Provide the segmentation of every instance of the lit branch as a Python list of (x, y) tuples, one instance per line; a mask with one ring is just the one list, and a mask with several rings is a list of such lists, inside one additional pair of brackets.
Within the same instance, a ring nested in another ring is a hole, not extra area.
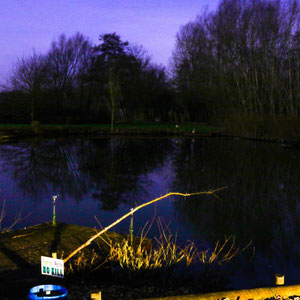
[(65, 263), (72, 257), (81, 250), (85, 248), (87, 246), (91, 244), (91, 242), (116, 225), (122, 221), (123, 220), (130, 216), (140, 209), (151, 204), (161, 200), (170, 196), (176, 195), (180, 196), (187, 197), (204, 194), (207, 194), (216, 196), (216, 192), (224, 189), (228, 187), (223, 187), (218, 189), (202, 192), (201, 192), (186, 194), (174, 192), (171, 192), (163, 196), (157, 198), (141, 205), (135, 208), (105, 228), (92, 237), (90, 239), (75, 250), (66, 258), (64, 260)]

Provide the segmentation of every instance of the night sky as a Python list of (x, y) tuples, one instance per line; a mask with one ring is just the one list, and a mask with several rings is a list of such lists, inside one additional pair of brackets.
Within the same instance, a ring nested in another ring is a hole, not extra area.
[(49, 48), (51, 41), (63, 33), (69, 36), (79, 32), (90, 38), (93, 44), (98, 43), (99, 34), (115, 32), (120, 35), (122, 40), (126, 40), (134, 44), (143, 45), (156, 63), (167, 65), (175, 44), (175, 36), (181, 26), (194, 19), (206, 7), (210, 10), (214, 10), (219, 2), (218, 0), (97, 0), (0, 0), (0, 38), (1, 42), (0, 53), (0, 82), (3, 82), (15, 61), (19, 57), (31, 55), (34, 49), (37, 53), (45, 53)]

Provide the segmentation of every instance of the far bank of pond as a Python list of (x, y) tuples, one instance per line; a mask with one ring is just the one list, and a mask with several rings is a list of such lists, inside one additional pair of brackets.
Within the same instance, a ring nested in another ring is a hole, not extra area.
[(37, 124), (33, 126), (29, 124), (0, 124), (0, 141), (8, 141), (17, 138), (32, 137), (36, 136), (45, 137), (74, 136), (97, 137), (95, 136), (120, 135), (147, 136), (195, 136), (193, 137), (202, 136), (220, 136), (224, 131), (223, 129), (209, 125), (197, 123), (197, 124), (190, 123), (186, 124), (156, 123), (119, 123), (115, 124), (112, 132), (109, 124), (85, 124), (71, 125), (61, 124), (41, 125)]
[(154, 137), (171, 137), (171, 136), (196, 138), (197, 137), (228, 137), (245, 139), (261, 141), (274, 143), (278, 143), (285, 147), (300, 148), (300, 125), (298, 121), (282, 120), (264, 120), (232, 119), (224, 121), (222, 126), (211, 125), (204, 123), (153, 123), (115, 123), (112, 131), (109, 124), (41, 124), (35, 121), (33, 125), (27, 124), (0, 124), (0, 143), (5, 143), (19, 139), (37, 137), (41, 138), (64, 137), (86, 137), (115, 136), (132, 136), (141, 137), (145, 136)]

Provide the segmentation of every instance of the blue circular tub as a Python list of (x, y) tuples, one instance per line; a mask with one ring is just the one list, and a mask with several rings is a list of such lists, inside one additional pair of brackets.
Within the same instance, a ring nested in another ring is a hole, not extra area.
[(57, 285), (48, 284), (46, 285), (39, 285), (34, 287), (30, 289), (28, 296), (28, 300), (47, 299), (52, 300), (57, 299), (64, 300), (62, 299), (67, 299), (68, 295), (67, 289), (61, 286)]

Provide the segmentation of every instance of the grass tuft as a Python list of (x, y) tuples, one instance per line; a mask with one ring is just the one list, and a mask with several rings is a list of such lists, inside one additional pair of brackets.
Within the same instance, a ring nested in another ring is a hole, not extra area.
[(221, 265), (229, 262), (251, 244), (241, 250), (236, 246), (234, 237), (225, 238), (224, 243), (217, 242), (212, 251), (206, 250), (207, 251), (199, 250), (192, 241), (188, 241), (182, 246), (178, 245), (176, 241), (177, 235), (173, 236), (166, 224), (160, 219), (158, 219), (158, 224), (160, 235), (158, 238), (154, 238), (155, 245), (149, 249), (143, 246), (145, 237), (141, 234), (138, 245), (131, 242), (129, 237), (119, 242), (110, 245), (110, 251), (108, 259), (119, 267), (123, 271), (129, 275), (129, 279), (136, 278), (141, 274), (146, 275), (169, 274), (179, 265), (184, 266), (187, 270), (191, 265), (198, 264), (216, 264)]

